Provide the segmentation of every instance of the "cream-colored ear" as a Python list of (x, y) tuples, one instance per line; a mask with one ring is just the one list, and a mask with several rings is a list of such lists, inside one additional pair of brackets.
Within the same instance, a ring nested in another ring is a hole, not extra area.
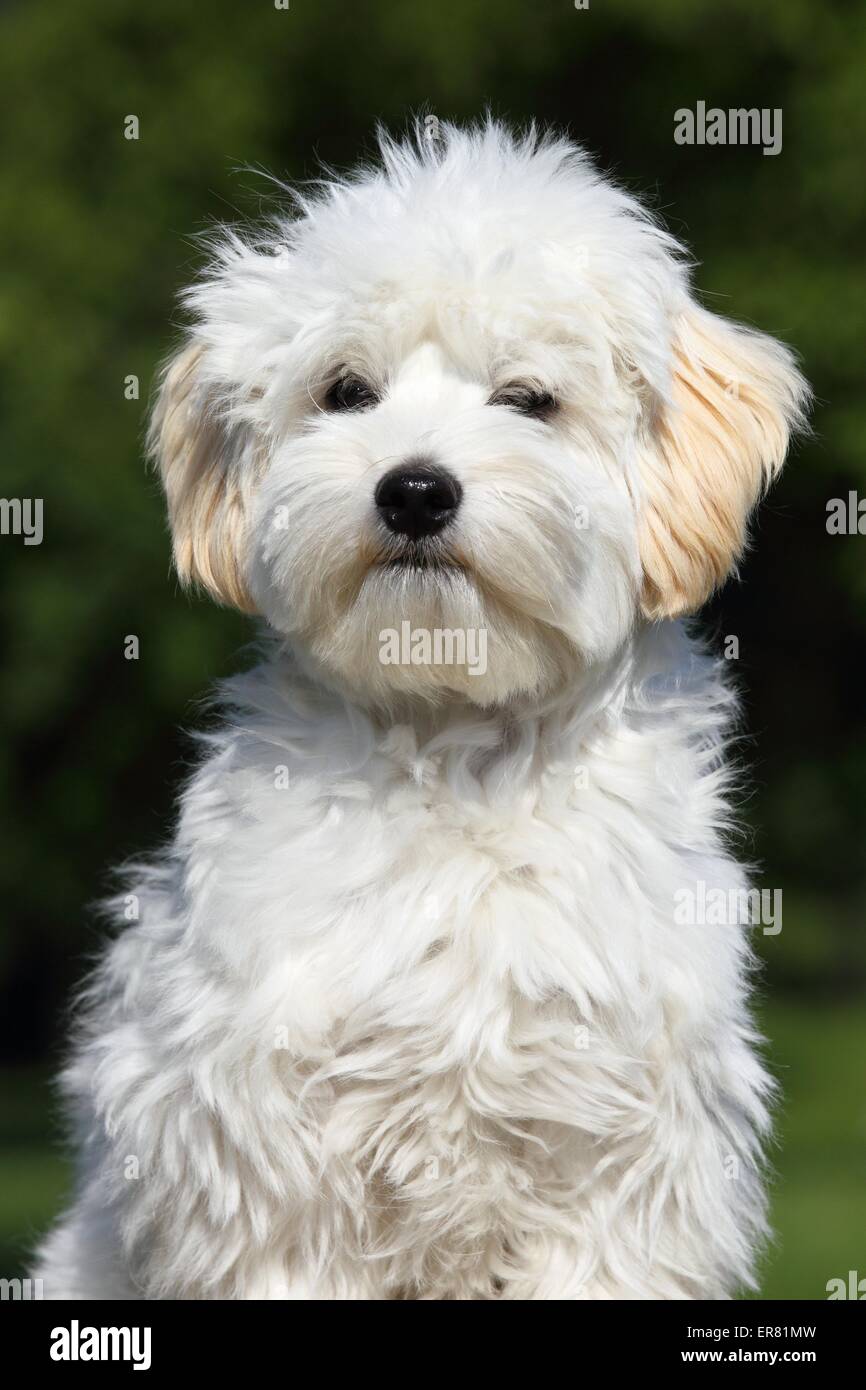
[(254, 450), (246, 427), (227, 424), (200, 378), (202, 347), (194, 344), (184, 347), (166, 366), (149, 430), (149, 450), (158, 463), (165, 491), (172, 534), (174, 562), (182, 583), (199, 583), (218, 601), (251, 613), (254, 609), (243, 576), (243, 557), (251, 486), (255, 467)]
[(792, 429), (803, 422), (808, 389), (788, 350), (775, 340), (691, 305), (681, 316), (675, 330), (673, 382), (670, 401), (657, 407), (641, 457), (643, 495), (640, 544), (643, 572), (642, 609), (650, 619), (674, 617), (695, 610), (728, 575), (743, 550), (749, 514), (765, 488), (782, 466)]

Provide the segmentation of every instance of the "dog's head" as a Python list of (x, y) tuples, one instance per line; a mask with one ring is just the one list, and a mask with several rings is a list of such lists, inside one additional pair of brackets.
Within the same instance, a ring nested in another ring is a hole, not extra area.
[(297, 200), (297, 216), (276, 221), (255, 240), (221, 234), (207, 272), (186, 296), (195, 324), (165, 373), (151, 431), (168, 498), (178, 571), (225, 602), (260, 613), (335, 678), (365, 696), (458, 694), (483, 705), (552, 694), (585, 669), (616, 654), (636, 624), (692, 612), (729, 573), (742, 549), (749, 512), (785, 456), (790, 430), (801, 418), (806, 389), (786, 348), (706, 311), (692, 298), (680, 248), (634, 201), (595, 172), (579, 149), (561, 139), (516, 138), (491, 124), (468, 132), (445, 126), (400, 146), (384, 139), (381, 165)]

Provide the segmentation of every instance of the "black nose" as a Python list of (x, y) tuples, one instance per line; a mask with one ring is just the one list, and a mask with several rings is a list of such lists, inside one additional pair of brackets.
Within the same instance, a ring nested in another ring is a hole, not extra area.
[(460, 503), (462, 493), (459, 482), (444, 469), (424, 464), (407, 464), (392, 469), (379, 481), (375, 493), (375, 503), (384, 522), (392, 532), (415, 540), (437, 534), (452, 520)]

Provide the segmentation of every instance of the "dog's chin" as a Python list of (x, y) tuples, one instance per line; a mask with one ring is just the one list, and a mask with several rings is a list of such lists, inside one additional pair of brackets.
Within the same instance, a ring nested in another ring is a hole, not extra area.
[(466, 701), (484, 708), (509, 705), (521, 697), (543, 699), (561, 684), (575, 653), (558, 633), (511, 607), (500, 591), (494, 591), (470, 565), (442, 551), (409, 546), (382, 554), (370, 563), (348, 605), (325, 626), (305, 635), (306, 645), (319, 664), (364, 702), (392, 705), (404, 697), (440, 704), (450, 700)]

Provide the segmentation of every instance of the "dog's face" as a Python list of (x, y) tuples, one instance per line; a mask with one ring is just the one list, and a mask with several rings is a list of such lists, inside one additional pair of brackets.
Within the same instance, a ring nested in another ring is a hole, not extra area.
[(675, 244), (627, 197), (608, 185), (565, 143), (516, 142), (495, 126), (472, 135), (445, 128), (438, 144), (385, 148), (385, 169), (336, 185), (254, 245), (226, 236), (209, 273), (187, 296), (197, 318), (189, 343), (168, 367), (152, 430), (169, 500), (178, 569), (224, 600), (262, 614), (328, 673), (364, 697), (460, 695), (484, 706), (552, 694), (619, 651), (637, 622), (690, 612), (726, 576), (742, 547), (747, 516), (767, 478), (780, 466), (805, 390), (787, 351), (771, 340), (716, 319), (693, 303)]

